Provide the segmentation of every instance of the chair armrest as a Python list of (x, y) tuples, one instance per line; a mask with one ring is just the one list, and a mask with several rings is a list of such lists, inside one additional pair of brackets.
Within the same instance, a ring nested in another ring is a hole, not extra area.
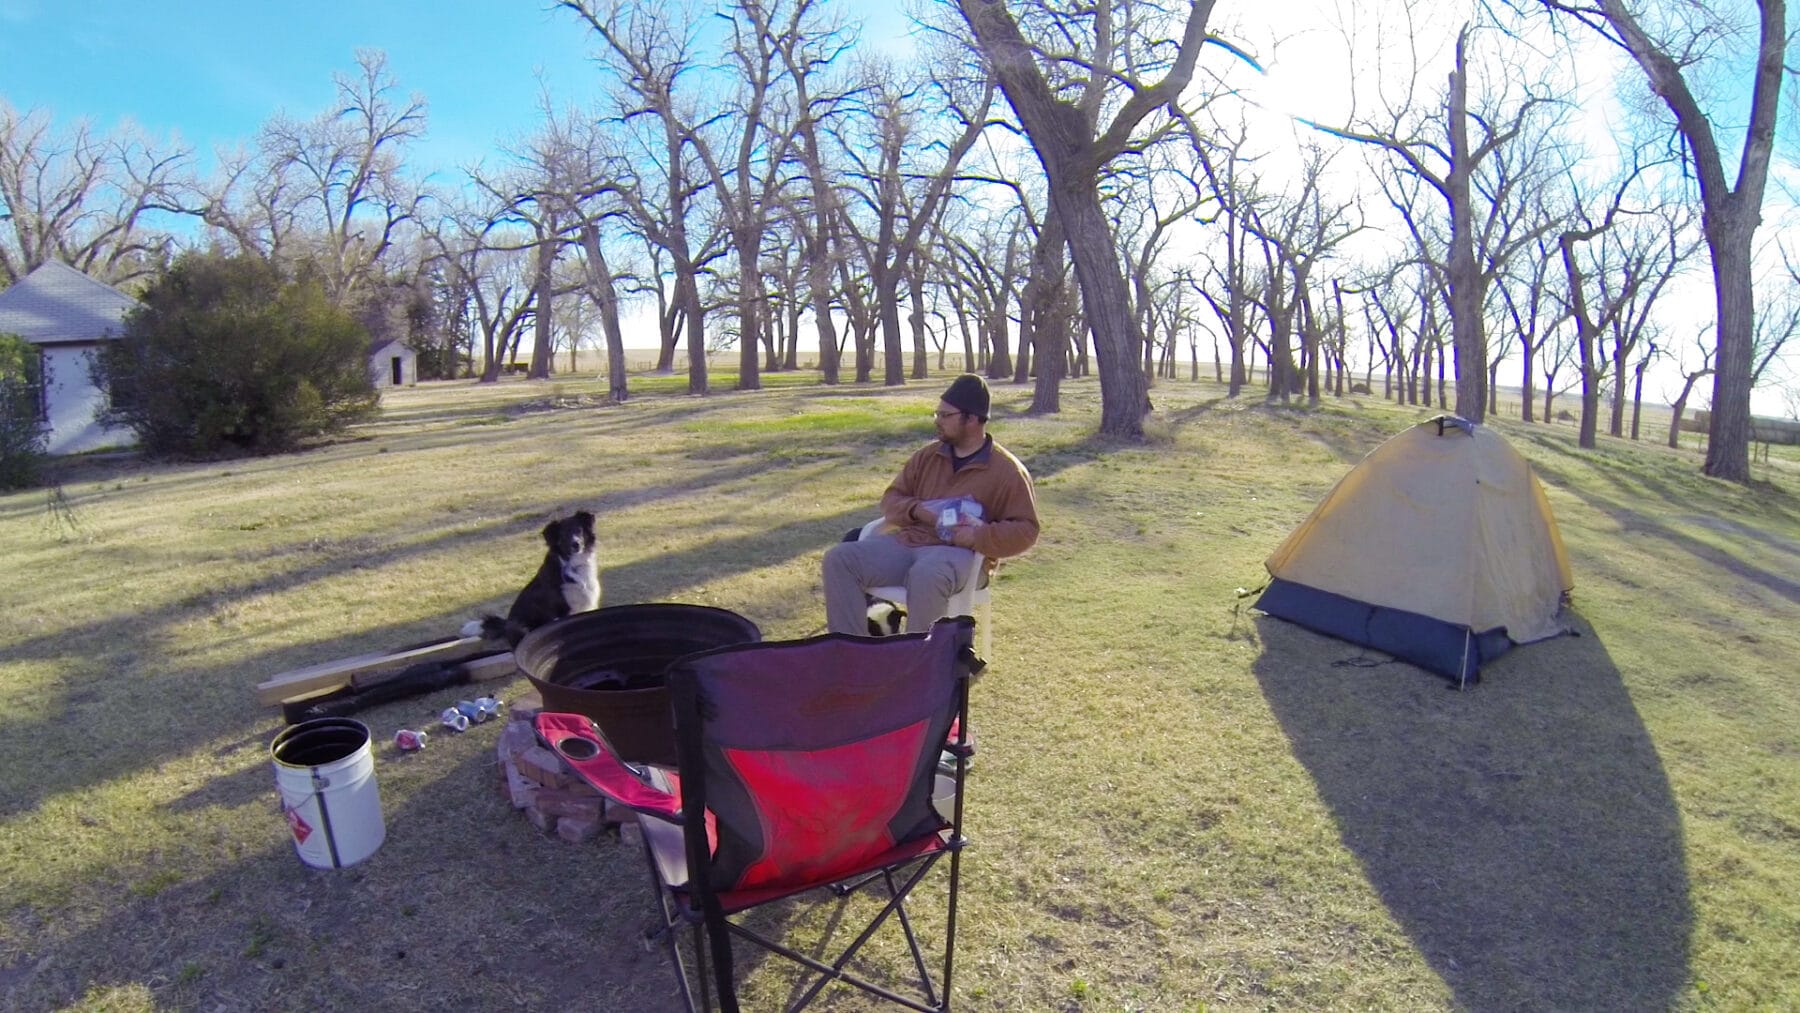
[(640, 776), (614, 754), (587, 717), (570, 713), (542, 712), (534, 721), (539, 738), (581, 778), (606, 797), (639, 813), (677, 824), (681, 822), (681, 797), (648, 785)]

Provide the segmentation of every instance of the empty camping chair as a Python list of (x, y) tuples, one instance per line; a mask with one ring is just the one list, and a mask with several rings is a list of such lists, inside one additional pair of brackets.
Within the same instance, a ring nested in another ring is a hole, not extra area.
[[(986, 572), (986, 558), (978, 553), (971, 553), (973, 558), (961, 590), (952, 595), (947, 603), (947, 615), (952, 617), (962, 615), (975, 616), (978, 608), (977, 626), (981, 639), (980, 654), (981, 658), (991, 658), (991, 574)], [(907, 607), (906, 587), (899, 585), (887, 585), (868, 589), (867, 593), (873, 597), (891, 602), (903, 609)], [(885, 518), (878, 517), (862, 527), (857, 540), (872, 538), (893, 528)]]
[[(948, 1010), (953, 962), (967, 743), (946, 740), (953, 723), (967, 728), (968, 683), (981, 664), (972, 651), (972, 620), (962, 617), (937, 621), (928, 633), (870, 638), (831, 634), (800, 640), (738, 645), (682, 657), (668, 671), (679, 763), (675, 771), (626, 765), (612, 755), (594, 725), (577, 714), (542, 713), (536, 722), (540, 737), (600, 792), (636, 811), (664, 916), (663, 933), (688, 1008), (710, 1008), (714, 985), (724, 1010), (737, 1010), (731, 943), (745, 940), (804, 966), (789, 1009), (800, 1009), (834, 981), (915, 1010)], [(829, 900), (864, 894), (871, 921), (830, 964), (745, 925), (742, 916), (760, 905), (787, 898)], [(876, 972), (852, 973), (847, 965), (884, 926), (897, 926), (911, 955), (912, 985), (871, 980)], [(918, 933), (905, 905), (909, 895), (948, 856), (942, 936)], [(684, 923), (692, 927), (700, 1001), (697, 1006), (676, 934)], [(952, 775), (937, 775), (939, 756), (947, 748), (958, 758)], [(935, 981), (925, 949), (942, 949)]]

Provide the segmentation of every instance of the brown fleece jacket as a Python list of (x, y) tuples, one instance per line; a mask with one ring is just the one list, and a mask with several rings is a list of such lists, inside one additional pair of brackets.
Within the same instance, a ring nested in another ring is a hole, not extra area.
[(881, 499), (882, 514), (896, 528), (895, 537), (909, 547), (943, 544), (933, 526), (916, 523), (910, 514), (921, 501), (966, 495), (982, 505), (984, 522), (975, 530), (975, 550), (991, 561), (1020, 554), (1032, 546), (1039, 535), (1039, 524), (1031, 478), (1023, 463), (989, 436), (982, 448), (959, 470), (953, 470), (951, 447), (938, 440), (922, 448), (911, 457)]

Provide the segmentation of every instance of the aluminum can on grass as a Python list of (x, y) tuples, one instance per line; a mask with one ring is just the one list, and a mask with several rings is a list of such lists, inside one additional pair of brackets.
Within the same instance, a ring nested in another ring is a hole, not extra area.
[(456, 707), (451, 707), (445, 709), (440, 715), (440, 722), (446, 727), (457, 732), (467, 731), (471, 720)]
[(421, 730), (402, 728), (396, 732), (394, 739), (395, 746), (402, 752), (415, 752), (425, 748), (428, 738), (427, 733)]

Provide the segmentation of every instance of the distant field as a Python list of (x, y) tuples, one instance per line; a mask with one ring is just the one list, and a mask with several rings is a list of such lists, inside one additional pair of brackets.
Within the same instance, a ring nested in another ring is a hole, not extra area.
[[(1041, 544), (998, 576), (992, 665), (974, 691), (981, 754), (972, 777), (955, 999), (973, 1011), (1792, 1009), (1800, 1000), (1800, 777), (1800, 456), (1775, 452), (1746, 487), (1703, 478), (1697, 450), (1603, 438), (1597, 453), (1577, 450), (1573, 425), (1495, 423), (1543, 477), (1575, 568), (1573, 635), (1521, 648), (1492, 665), (1473, 691), (1251, 611), (1263, 559), (1337, 479), (1384, 438), (1429, 413), (1368, 398), (1275, 409), (1207, 382), (1159, 383), (1147, 440), (1129, 445), (1097, 438), (1098, 387), (1069, 381), (1061, 416), (1024, 416), (1029, 388), (997, 384), (994, 432), (1033, 469), (1045, 525)], [(712, 395), (691, 398), (674, 378), (634, 377), (631, 401), (612, 406), (593, 377), (428, 384), (384, 393), (382, 417), (325, 446), (280, 458), (156, 464), (128, 458), (71, 462), (58, 502), (41, 490), (0, 496), (0, 1007), (11, 1009), (673, 1009), (670, 972), (637, 935), (652, 915), (640, 857), (612, 841), (576, 846), (534, 832), (498, 794), (493, 724), (376, 761), (388, 840), (365, 864), (333, 874), (301, 866), (277, 810), (268, 748), (280, 715), (255, 703), (253, 684), (288, 668), (447, 635), (477, 610), (502, 608), (536, 565), (544, 519), (577, 506), (599, 513), (606, 603), (684, 601), (736, 609), (776, 639), (821, 631), (819, 554), (873, 506), (907, 453), (930, 436), (929, 411), (947, 375), (897, 389), (770, 378), (766, 391), (730, 393), (722, 371)], [(381, 741), (457, 699), (448, 691), (363, 713)], [(785, 968), (749, 963), (745, 1008), (768, 1009), (789, 993)], [(798, 912), (781, 914), (804, 942), (842, 929)], [(824, 1009), (865, 1009), (841, 994)]]

